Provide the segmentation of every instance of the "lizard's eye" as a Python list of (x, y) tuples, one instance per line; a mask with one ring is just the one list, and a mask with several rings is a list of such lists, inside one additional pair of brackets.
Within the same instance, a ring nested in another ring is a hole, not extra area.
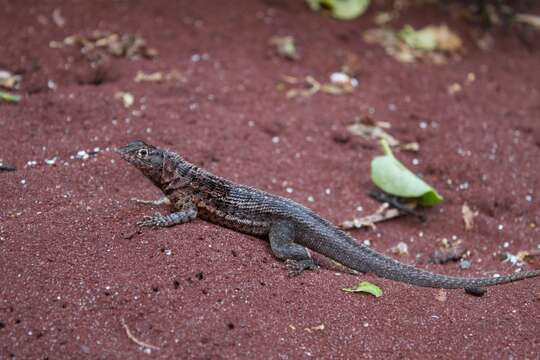
[(140, 149), (139, 151), (138, 149), (137, 156), (140, 158), (145, 158), (148, 154), (148, 150), (146, 149)]

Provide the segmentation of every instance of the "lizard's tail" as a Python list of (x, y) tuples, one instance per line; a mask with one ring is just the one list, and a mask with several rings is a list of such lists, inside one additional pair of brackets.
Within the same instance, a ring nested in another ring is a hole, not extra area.
[(512, 282), (528, 278), (540, 276), (540, 270), (526, 271), (498, 277), (472, 278), (449, 276), (433, 273), (408, 265), (399, 262), (355, 241), (346, 234), (341, 234), (348, 239), (342, 242), (337, 247), (335, 243), (327, 250), (330, 257), (348, 267), (361, 272), (372, 273), (380, 277), (424, 287), (445, 288), (476, 288)]

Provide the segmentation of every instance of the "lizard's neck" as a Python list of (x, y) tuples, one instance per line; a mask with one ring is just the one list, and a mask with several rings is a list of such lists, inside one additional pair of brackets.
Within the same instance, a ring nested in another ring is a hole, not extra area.
[(195, 176), (198, 168), (194, 165), (186, 161), (178, 155), (174, 153), (167, 153), (164, 157), (162, 166), (160, 173), (159, 180), (154, 182), (157, 187), (161, 188), (165, 193), (165, 189), (177, 189), (185, 186), (191, 182)]

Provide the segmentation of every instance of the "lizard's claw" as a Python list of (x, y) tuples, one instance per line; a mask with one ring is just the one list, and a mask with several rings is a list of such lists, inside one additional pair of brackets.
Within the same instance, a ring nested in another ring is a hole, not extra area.
[(159, 213), (155, 213), (155, 215), (153, 216), (146, 216), (140, 221), (136, 224), (140, 227), (155, 227), (164, 226), (166, 223), (166, 218), (162, 215)]
[(285, 260), (285, 262), (288, 271), (289, 277), (292, 277), (300, 275), (304, 270), (314, 270), (318, 269), (318, 267), (314, 262), (312, 259), (296, 260), (290, 259)]

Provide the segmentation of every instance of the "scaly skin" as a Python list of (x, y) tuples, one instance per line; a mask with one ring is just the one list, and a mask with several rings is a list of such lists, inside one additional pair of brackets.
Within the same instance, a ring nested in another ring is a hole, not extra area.
[(316, 267), (307, 248), (331, 258), (352, 269), (366, 273), (373, 273), (384, 278), (424, 287), (447, 288), (465, 288), (477, 293), (479, 287), (506, 283), (540, 275), (540, 270), (521, 272), (495, 278), (465, 278), (436, 274), (403, 264), (360, 243), (309, 209), (291, 200), (264, 192), (247, 186), (239, 185), (211, 174), (186, 161), (175, 153), (157, 148), (140, 141), (134, 141), (118, 150), (123, 159), (135, 166), (157, 186), (161, 189), (170, 202), (174, 212), (166, 216), (156, 215), (140, 222), (140, 226), (171, 226), (188, 222), (197, 217), (243, 233), (269, 238), (272, 252), (278, 258), (286, 261), (298, 274), (305, 269)]

